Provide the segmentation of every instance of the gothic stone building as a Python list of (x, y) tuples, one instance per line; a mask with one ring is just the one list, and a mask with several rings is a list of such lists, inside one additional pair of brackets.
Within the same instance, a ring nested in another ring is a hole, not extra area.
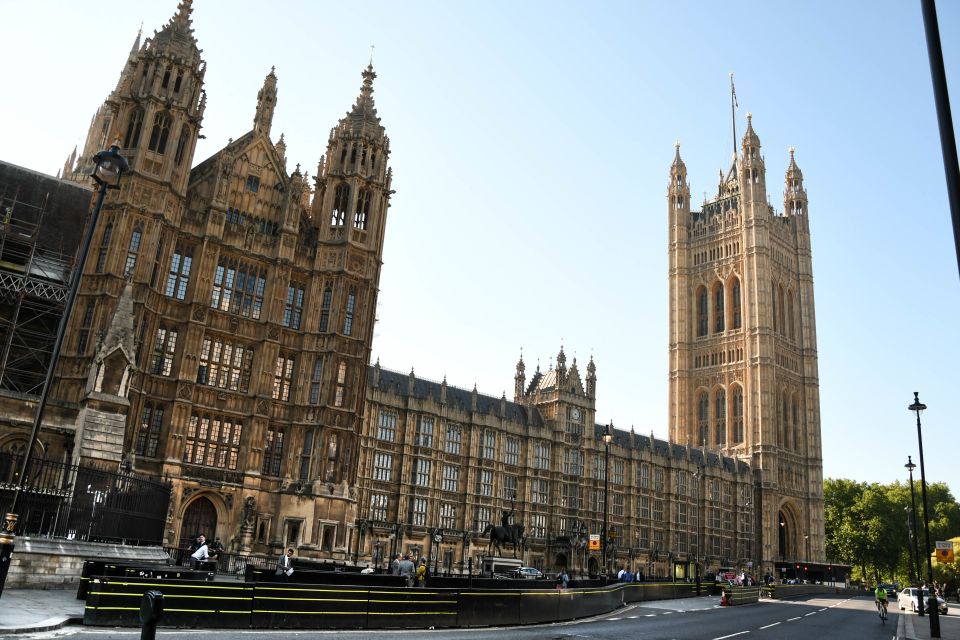
[[(116, 139), (130, 167), (118, 190), (109, 192), (98, 223), (63, 348), (42, 441), (60, 429), (74, 458), (130, 462), (135, 470), (169, 478), (174, 486), (165, 542), (180, 544), (202, 531), (241, 551), (270, 552), (270, 545), (292, 540), (304, 549), (345, 549), (355, 517), (359, 422), (362, 414), (391, 181), (389, 141), (373, 104), (373, 67), (365, 69), (359, 98), (332, 131), (312, 189), (305, 173), (287, 170), (283, 138), (271, 139), (271, 124), (277, 98), (277, 78), (271, 70), (252, 104), (253, 127), (191, 170), (206, 103), (203, 82), (205, 68), (191, 25), (191, 1), (182, 0), (170, 22), (132, 50), (116, 86), (95, 118), (86, 149), (64, 173), (83, 172), (97, 146)], [(6, 436), (24, 439), (22, 423)]]
[[(165, 542), (178, 545), (200, 531), (221, 537), (234, 551), (264, 553), (294, 545), (299, 555), (373, 563), (403, 549), (455, 571), (488, 550), (482, 529), (505, 520), (524, 525), (523, 561), (547, 570), (599, 571), (601, 554), (586, 543), (590, 534), (601, 534), (603, 513), (608, 510), (607, 548), (610, 565), (629, 565), (649, 575), (687, 577), (728, 567), (770, 573), (792, 560), (823, 560), (823, 516), (816, 344), (806, 192), (791, 152), (783, 215), (768, 204), (758, 138), (749, 125), (739, 155), (712, 200), (693, 212), (679, 147), (670, 174), (670, 441), (596, 424), (597, 374), (592, 358), (583, 376), (561, 349), (554, 366), (527, 379), (523, 359), (517, 364), (513, 401), (368, 365), (391, 182), (388, 141), (373, 104), (373, 68), (367, 67), (357, 102), (332, 131), (312, 188), (307, 175), (286, 169), (284, 141), (270, 138), (278, 81), (271, 70), (256, 99), (253, 128), (190, 170), (205, 107), (202, 60), (191, 26), (191, 2), (182, 0), (173, 18), (142, 45), (138, 36), (115, 89), (95, 116), (84, 150), (69, 159), (63, 175), (82, 182), (94, 152), (116, 138), (132, 168), (118, 191), (109, 193), (93, 239), (41, 438), (43, 456), (129, 462), (139, 471), (165, 476), (175, 484)], [(30, 422), (24, 417), (6, 422), (0, 448), (22, 445)], [(7, 417), (25, 413), (23, 398), (10, 396)]]

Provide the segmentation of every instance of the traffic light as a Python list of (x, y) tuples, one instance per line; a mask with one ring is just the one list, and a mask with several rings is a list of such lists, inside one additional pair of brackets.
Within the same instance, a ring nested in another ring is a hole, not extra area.
[(800, 566), (798, 562), (796, 565), (795, 563), (795, 569), (798, 570), (800, 569)]

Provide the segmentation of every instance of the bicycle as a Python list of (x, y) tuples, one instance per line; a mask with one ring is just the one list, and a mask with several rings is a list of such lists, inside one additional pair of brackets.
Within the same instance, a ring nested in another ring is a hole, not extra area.
[(875, 601), (878, 611), (878, 613), (882, 623), (885, 623), (887, 619), (887, 608), (888, 604), (886, 600), (877, 600)]

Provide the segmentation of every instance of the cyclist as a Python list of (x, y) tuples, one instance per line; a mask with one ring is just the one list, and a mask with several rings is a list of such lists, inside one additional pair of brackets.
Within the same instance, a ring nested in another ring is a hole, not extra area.
[(875, 590), (875, 598), (880, 617), (886, 620), (887, 612), (887, 607), (888, 603), (886, 590), (882, 584), (878, 584)]

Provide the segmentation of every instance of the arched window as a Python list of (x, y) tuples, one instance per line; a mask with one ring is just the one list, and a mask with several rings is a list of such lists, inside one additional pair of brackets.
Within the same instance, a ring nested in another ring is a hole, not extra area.
[(171, 74), (170, 68), (168, 67), (165, 72), (162, 79), (161, 88), (166, 88), (168, 87)]
[(141, 422), (136, 445), (136, 451), (137, 455), (143, 455), (149, 457), (156, 457), (158, 442), (163, 419), (164, 410), (162, 405), (156, 405), (148, 403), (144, 407), (142, 414)]
[(782, 286), (778, 286), (779, 306), (779, 325), (781, 334), (786, 335), (785, 316), (785, 304), (784, 291)]
[(355, 228), (362, 230), (366, 229), (369, 212), (370, 208), (371, 194), (369, 190), (364, 189), (359, 191), (354, 224)]
[(316, 358), (312, 371), (310, 384), (309, 403), (312, 405), (318, 405), (320, 402), (320, 395), (323, 359), (321, 355)]
[(777, 292), (777, 287), (774, 282), (772, 285), (771, 291), (772, 317), (773, 331), (776, 332), (779, 330), (778, 319)]
[(158, 112), (155, 116), (148, 147), (148, 149), (162, 155), (164, 154), (171, 123), (171, 119), (169, 115), (163, 112)]
[(349, 207), (350, 195), (350, 187), (346, 184), (339, 184), (336, 188), (335, 193), (333, 209), (331, 217), (331, 226), (341, 226), (345, 223), (346, 213)]
[(346, 337), (352, 335), (352, 327), (356, 302), (356, 290), (352, 286), (349, 290), (345, 311), (344, 324), (344, 328), (343, 332)]
[(714, 314), (715, 324), (714, 333), (721, 333), (724, 329), (724, 290), (722, 284), (717, 283), (714, 288)]
[(787, 398), (785, 392), (781, 396), (781, 422), (782, 428), (781, 445), (785, 448), (791, 448), (790, 438), (792, 431), (789, 421)]
[(709, 428), (709, 398), (707, 392), (702, 392), (698, 397), (698, 439), (695, 445), (700, 446), (704, 445), (708, 442)]
[(98, 253), (97, 261), (95, 267), (95, 273), (102, 273), (104, 269), (107, 256), (112, 235), (113, 227), (112, 223), (108, 223), (104, 229)]
[(697, 337), (706, 336), (708, 332), (708, 295), (705, 287), (700, 287), (697, 292)]
[(788, 336), (792, 341), (795, 337), (794, 310), (793, 295), (792, 290), (787, 292), (787, 314)]
[(718, 445), (726, 445), (726, 391), (721, 388), (717, 390), (715, 397), (715, 411), (714, 415), (715, 423), (715, 443)]
[(137, 225), (132, 232), (130, 241), (128, 246), (128, 250), (123, 273), (124, 277), (130, 276), (134, 271), (139, 253), (143, 231), (141, 226)]
[(174, 86), (174, 92), (177, 93), (181, 90), (183, 76), (182, 72), (179, 72), (176, 79)]
[(743, 391), (739, 386), (735, 386), (732, 393), (732, 408), (733, 430), (733, 443), (742, 443), (744, 440), (744, 416)]
[(795, 448), (799, 450), (802, 446), (804, 439), (801, 437), (803, 432), (800, 416), (799, 402), (796, 393), (792, 399), (792, 420), (794, 431), (794, 440)]
[(328, 328), (330, 312), (332, 301), (332, 289), (328, 283), (323, 291), (321, 310), (319, 332), (326, 332)]
[(139, 144), (140, 135), (142, 127), (144, 112), (143, 108), (137, 108), (131, 113), (124, 139), (123, 148), (130, 149), (136, 148)]
[(732, 329), (740, 329), (742, 325), (741, 296), (741, 288), (739, 279), (735, 278), (732, 283), (731, 288), (731, 305), (732, 321), (731, 323)]

